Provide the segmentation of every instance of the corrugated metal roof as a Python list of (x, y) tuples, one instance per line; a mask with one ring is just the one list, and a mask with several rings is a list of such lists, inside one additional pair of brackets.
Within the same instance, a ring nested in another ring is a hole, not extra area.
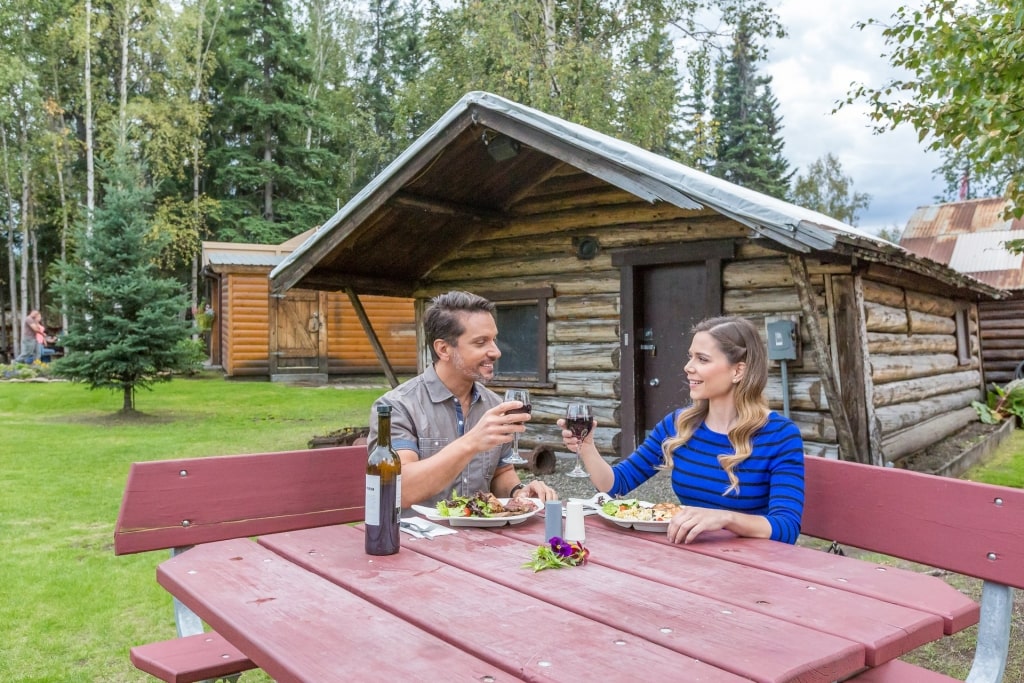
[(1004, 242), (1014, 239), (1015, 232), (1007, 230), (963, 234), (958, 236), (948, 265), (961, 272), (981, 272), (1020, 269), (1024, 259), (1024, 255), (1011, 253), (1003, 246)]
[(204, 262), (209, 265), (260, 266), (275, 267), (285, 258), (285, 254), (234, 251), (232, 252), (204, 252)]
[(279, 264), (289, 254), (316, 233), (317, 228), (312, 228), (277, 245), (269, 244), (241, 243), (210, 241), (202, 241), (202, 263), (204, 267), (208, 265), (235, 266), (256, 266), (273, 267)]
[(1003, 289), (1013, 290), (1024, 289), (1024, 255), (1011, 253), (1002, 246), (1008, 240), (1024, 238), (1024, 220), (1002, 218), (1007, 202), (1004, 198), (998, 197), (919, 207), (910, 218), (901, 238), (900, 245), (918, 255), (948, 265), (959, 272), (970, 275), (987, 284)]
[(902, 235), (903, 239), (937, 237), (991, 231), (1016, 230), (1024, 230), (1024, 220), (1003, 220), (1002, 215), (1007, 203), (1004, 198), (996, 197), (918, 207), (908, 221)]

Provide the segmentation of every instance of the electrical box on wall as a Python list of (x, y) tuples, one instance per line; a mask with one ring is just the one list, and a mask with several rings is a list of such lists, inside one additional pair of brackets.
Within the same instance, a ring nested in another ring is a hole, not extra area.
[(767, 349), (768, 359), (779, 361), (797, 360), (800, 356), (798, 326), (797, 319), (777, 317), (765, 319), (767, 342)]

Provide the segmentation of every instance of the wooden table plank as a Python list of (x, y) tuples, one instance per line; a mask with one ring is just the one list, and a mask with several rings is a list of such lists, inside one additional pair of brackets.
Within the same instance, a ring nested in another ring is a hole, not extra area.
[[(978, 623), (980, 612), (979, 604), (958, 591), (940, 578), (798, 546), (790, 546), (763, 539), (741, 539), (725, 532), (709, 535), (708, 541), (688, 545), (691, 551), (757, 568), (771, 566), (774, 572), (915, 609), (936, 614), (944, 620), (944, 634), (954, 633)], [(594, 515), (586, 521), (618, 533), (635, 534), (653, 542), (669, 544), (664, 535), (626, 530)]]
[[(530, 556), (533, 546), (486, 530), (464, 529), (458, 533), (429, 541), (407, 542), (399, 556), (413, 550), (540, 599), (560, 605), (583, 616), (756, 681), (832, 681), (854, 673), (864, 666), (864, 647), (845, 639), (784, 622), (746, 609), (639, 578), (609, 567), (596, 565), (535, 573), (521, 566)], [(292, 558), (331, 547), (331, 541), (316, 529), (260, 538), (262, 543), (276, 543), (279, 538), (315, 539), (318, 543), (294, 546), (287, 551)], [(530, 612), (509, 612), (509, 620), (518, 623), (530, 623)], [(330, 558), (344, 567), (353, 560), (349, 557)], [(674, 549), (663, 548), (659, 551), (673, 553)]]
[(203, 544), (158, 565), (157, 581), (280, 683), (352, 680), (438, 680), (439, 672), (444, 672), (444, 680), (481, 681), (515, 681), (520, 679), (433, 636), (325, 580), (306, 571), (253, 542), (244, 539)]
[[(744, 679), (631, 635), (622, 629), (588, 620), (558, 606), (559, 595), (546, 596), (554, 605), (412, 551), (409, 543), (396, 555), (372, 558), (363, 553), (363, 531), (352, 527), (326, 527), (260, 537), (260, 544), (413, 624), (482, 659), (495, 663), (527, 680), (576, 682), (583, 680), (626, 680), (641, 670), (648, 679), (735, 683)], [(518, 574), (519, 558), (506, 558), (505, 573)], [(453, 539), (449, 549), (464, 545), (470, 535), (462, 535), (463, 543)], [(440, 539), (419, 544), (440, 544)]]
[[(667, 543), (662, 534), (624, 530), (595, 518), (587, 524), (587, 545), (592, 549), (592, 561), (669, 585), (685, 585), (687, 590), (768, 615), (858, 642), (864, 646), (866, 663), (872, 667), (898, 657), (924, 644), (942, 638), (943, 620), (936, 615), (848, 592), (842, 589), (770, 572), (772, 565), (765, 564), (756, 568), (743, 564), (722, 561), (720, 556), (691, 552), (695, 545), (680, 546)], [(500, 533), (531, 542), (537, 542), (535, 529), (516, 527), (502, 527)], [(651, 540), (673, 549), (668, 553), (650, 553)]]

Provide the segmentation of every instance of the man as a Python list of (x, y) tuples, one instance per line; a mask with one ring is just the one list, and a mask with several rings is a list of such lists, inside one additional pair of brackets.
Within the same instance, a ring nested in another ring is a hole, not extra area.
[(21, 352), (14, 362), (18, 362), (30, 364), (37, 360), (41, 357), (42, 348), (37, 339), (37, 334), (41, 335), (45, 334), (45, 330), (41, 322), (41, 315), (38, 310), (33, 310), (24, 318), (21, 336)]
[(384, 402), (391, 405), (392, 445), (402, 459), (402, 507), (418, 504), (431, 505), (450, 496), (454, 488), (460, 495), (470, 496), (479, 491), (489, 491), (499, 498), (524, 496), (548, 500), (558, 500), (556, 492), (538, 479), (523, 485), (513, 466), (500, 461), (509, 451), (514, 432), (522, 432), (529, 415), (507, 412), (523, 406), (520, 402), (505, 402), (483, 385), (494, 377), (495, 363), (501, 355), (496, 342), (497, 332), (493, 302), (467, 292), (453, 291), (434, 298), (424, 317), (424, 332), (434, 363), (420, 375), (388, 392), (375, 402), (370, 414), (369, 449), (376, 445), (376, 406)]

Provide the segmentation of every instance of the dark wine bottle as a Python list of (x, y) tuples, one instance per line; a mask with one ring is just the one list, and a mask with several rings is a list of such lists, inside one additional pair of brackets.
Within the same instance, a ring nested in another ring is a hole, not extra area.
[(369, 452), (366, 470), (365, 521), (365, 553), (372, 555), (390, 555), (398, 552), (400, 548), (399, 524), (401, 511), (401, 460), (391, 445), (391, 405), (379, 405), (377, 409), (378, 425), (376, 446)]

